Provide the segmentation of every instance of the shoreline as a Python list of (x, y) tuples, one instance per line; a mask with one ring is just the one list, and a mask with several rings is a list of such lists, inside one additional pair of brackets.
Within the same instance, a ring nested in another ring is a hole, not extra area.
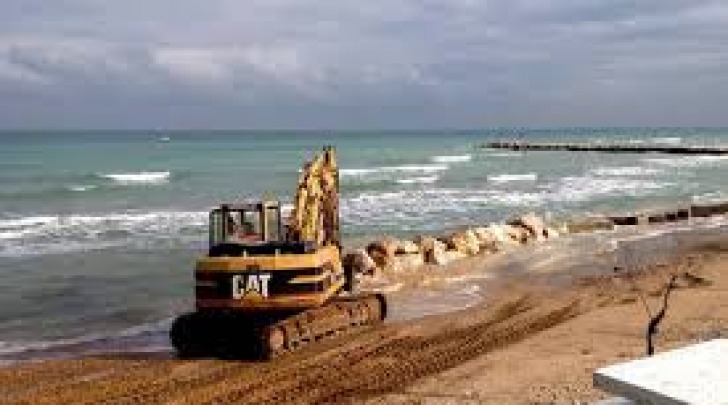
[[(7, 404), (98, 402), (105, 400), (132, 401), (148, 404), (167, 403), (190, 404), (211, 401), (234, 404), (272, 402), (289, 404), (310, 403), (433, 403), (437, 404), (514, 403), (591, 401), (606, 396), (591, 387), (591, 372), (598, 367), (644, 355), (644, 330), (647, 318), (637, 292), (641, 292), (652, 306), (658, 303), (668, 275), (680, 273), (679, 287), (672, 296), (673, 303), (656, 340), (658, 351), (728, 334), (728, 236), (724, 231), (688, 247), (674, 260), (636, 269), (629, 273), (590, 275), (569, 272), (558, 284), (552, 282), (550, 273), (517, 275), (502, 280), (486, 301), (465, 310), (384, 325), (322, 342), (268, 363), (209, 360), (181, 360), (140, 356), (111, 355), (31, 363), (0, 369), (0, 390)], [(512, 373), (518, 363), (519, 373)]]
[[(658, 222), (638, 221), (638, 225), (615, 225), (610, 232), (602, 228), (602, 222), (578, 219), (571, 222), (582, 224), (579, 232), (562, 235), (558, 238), (532, 244), (508, 246), (504, 251), (464, 257), (444, 265), (424, 265), (399, 271), (387, 271), (364, 282), (370, 289), (391, 293), (394, 304), (390, 322), (398, 322), (465, 309), (478, 305), (492, 291), (492, 285), (500, 279), (519, 274), (549, 274), (555, 281), (566, 272), (594, 273), (606, 272), (614, 265), (624, 266), (629, 259), (618, 251), (628, 249), (651, 252), (653, 262), (671, 260), (675, 247), (690, 245), (690, 240), (728, 225), (728, 219), (720, 214), (711, 217), (699, 216), (686, 220)], [(28, 346), (19, 346), (15, 353), (8, 345), (0, 353), (0, 367), (59, 358), (64, 359), (93, 355), (134, 353), (140, 351), (149, 355), (174, 357), (168, 342), (165, 325), (172, 321), (168, 318), (114, 332), (98, 332), (86, 336), (43, 342), (36, 342)], [(701, 204), (698, 209), (705, 213), (711, 209), (722, 210), (728, 205), (723, 201), (710, 205)], [(591, 264), (584, 250), (600, 255), (601, 265), (598, 270)], [(554, 271), (550, 268), (557, 259), (566, 270)], [(583, 224), (596, 225), (584, 232)], [(601, 220), (612, 217), (605, 215), (594, 218)], [(635, 218), (646, 217), (638, 213)], [(635, 243), (636, 247), (628, 248)]]

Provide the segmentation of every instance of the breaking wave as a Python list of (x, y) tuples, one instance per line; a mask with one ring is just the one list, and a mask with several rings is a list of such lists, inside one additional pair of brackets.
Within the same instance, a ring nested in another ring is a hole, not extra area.
[(177, 211), (150, 211), (148, 212), (129, 212), (100, 215), (78, 215), (32, 216), (4, 219), (0, 220), (0, 257), (11, 257), (91, 250), (124, 245), (146, 245), (154, 242), (202, 239), (206, 230), (207, 212)]
[(352, 176), (363, 176), (386, 173), (399, 173), (403, 172), (408, 173), (416, 172), (427, 173), (431, 173), (449, 170), (449, 165), (439, 164), (426, 164), (424, 165), (411, 165), (389, 166), (370, 168), (363, 168), (341, 169), (339, 174), (343, 177)]
[(99, 186), (93, 185), (74, 185), (66, 187), (66, 190), (74, 192), (81, 192), (93, 190), (97, 188)]
[(592, 170), (592, 174), (599, 176), (650, 176), (659, 174), (663, 172), (662, 170), (654, 168), (649, 168), (637, 166), (626, 166), (624, 167), (607, 167), (599, 168)]
[(402, 185), (423, 184), (430, 184), (436, 182), (439, 178), (438, 173), (448, 170), (450, 166), (443, 164), (425, 164), (423, 165), (410, 165), (388, 166), (369, 168), (357, 168), (341, 169), (340, 174), (342, 178), (343, 184), (351, 186), (357, 189), (374, 187), (380, 184), (398, 184)]
[(725, 192), (716, 191), (714, 192), (710, 192), (692, 196), (690, 201), (697, 203), (713, 203), (724, 202), (728, 197)]
[(600, 198), (610, 198), (622, 196), (636, 197), (649, 195), (655, 192), (674, 185), (674, 183), (636, 178), (616, 177), (595, 177), (587, 175), (588, 176), (574, 176), (562, 178), (559, 182), (549, 187), (548, 196), (551, 201), (560, 202), (586, 202)]
[(521, 157), (525, 156), (523, 152), (490, 152), (485, 155), (485, 156), (490, 157), (509, 158), (514, 157)]
[(493, 175), (487, 177), (488, 181), (496, 183), (503, 183), (519, 181), (536, 181), (538, 177), (536, 173), (527, 173), (525, 174), (507, 174)]
[(406, 189), (394, 191), (367, 191), (341, 199), (342, 225), (366, 228), (386, 228), (395, 231), (428, 231), (439, 230), (445, 224), (472, 224), (479, 218), (495, 217), (502, 220), (503, 210), (518, 210), (552, 206), (567, 207), (593, 201), (621, 197), (639, 197), (648, 196), (673, 185), (673, 183), (650, 180), (637, 177), (599, 177), (586, 175), (582, 176), (567, 177), (527, 190), (519, 190), (479, 188), (463, 189), (430, 187), (422, 189)]
[(655, 137), (650, 139), (651, 142), (657, 144), (676, 145), (682, 143), (682, 138), (680, 137)]
[(433, 176), (425, 176), (405, 178), (396, 180), (396, 183), (401, 184), (430, 184), (436, 182), (440, 177), (435, 175)]
[(462, 155), (450, 155), (434, 156), (431, 158), (432, 162), (437, 163), (461, 163), (468, 162), (472, 160), (472, 155), (468, 154)]
[(645, 162), (651, 165), (656, 165), (665, 167), (680, 168), (690, 168), (695, 167), (717, 165), (725, 163), (728, 163), (728, 155), (701, 155), (699, 156), (689, 156), (649, 158), (644, 159)]
[(146, 184), (150, 185), (157, 184), (161, 184), (169, 182), (171, 175), (170, 171), (160, 171), (156, 172), (138, 172), (122, 173), (98, 174), (99, 177), (111, 180), (117, 184), (126, 185), (141, 185)]

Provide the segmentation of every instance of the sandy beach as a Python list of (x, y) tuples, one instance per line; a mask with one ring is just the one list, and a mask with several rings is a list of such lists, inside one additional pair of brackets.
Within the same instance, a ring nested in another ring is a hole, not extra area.
[[(711, 350), (728, 336), (728, 1), (299, 1), (11, 1), (3, 1), (0, 16), (0, 405), (99, 405), (360, 404), (376, 405), (549, 404), (603, 405), (621, 401), (594, 387), (594, 382), (625, 394), (642, 382), (618, 365), (658, 353), (706, 342), (709, 363), (721, 358)], [(682, 365), (704, 358), (687, 347), (677, 366), (659, 366), (683, 374), (648, 393), (662, 395), (664, 386), (712, 397), (713, 377)]]
[[(620, 268), (589, 274), (571, 269), (557, 275), (547, 272), (515, 275), (489, 280), (487, 300), (463, 310), (390, 323), (313, 345), (269, 362), (174, 359), (170, 353), (131, 353), (26, 363), (0, 369), (0, 404), (86, 404), (325, 403), (469, 404), (474, 403), (570, 403), (601, 398), (606, 394), (592, 388), (591, 373), (598, 367), (644, 356), (647, 316), (642, 296), (654, 314), (670, 275), (677, 275), (677, 288), (671, 296), (669, 309), (655, 341), (659, 351), (728, 334), (728, 242), (720, 231), (707, 238), (696, 237), (669, 260), (661, 259), (629, 269)], [(451, 277), (466, 278), (485, 265), (482, 257), (471, 257), (448, 270)], [(434, 277), (408, 277), (403, 284), (417, 284)]]

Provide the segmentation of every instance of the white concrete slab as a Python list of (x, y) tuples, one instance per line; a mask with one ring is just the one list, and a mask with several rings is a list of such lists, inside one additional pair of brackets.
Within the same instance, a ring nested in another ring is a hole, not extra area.
[(648, 357), (599, 369), (593, 375), (595, 386), (608, 392), (640, 403), (665, 405), (678, 404), (711, 405), (728, 405), (728, 339), (717, 339)]

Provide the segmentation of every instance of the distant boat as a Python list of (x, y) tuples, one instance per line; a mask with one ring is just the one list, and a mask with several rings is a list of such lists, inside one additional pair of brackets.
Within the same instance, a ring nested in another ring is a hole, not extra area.
[(162, 142), (167, 142), (171, 141), (171, 138), (168, 136), (163, 136), (159, 138), (159, 141)]

